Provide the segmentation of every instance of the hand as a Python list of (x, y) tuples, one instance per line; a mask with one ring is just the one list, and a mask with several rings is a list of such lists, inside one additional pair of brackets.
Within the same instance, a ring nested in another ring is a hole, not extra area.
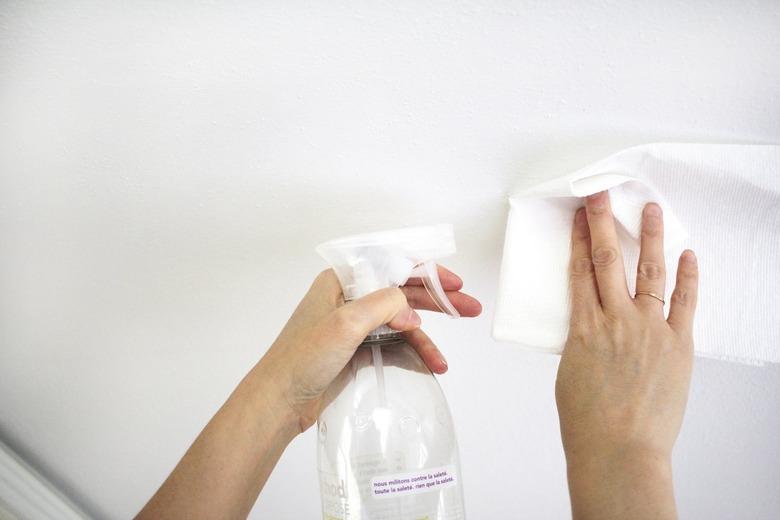
[[(323, 397), (327, 388), (349, 361), (359, 345), (372, 330), (385, 323), (395, 330), (403, 331), (406, 340), (418, 353), (429, 368), (435, 373), (444, 373), (447, 369), (446, 359), (427, 335), (419, 328), (421, 321), (414, 309), (438, 311), (434, 303), (418, 279), (411, 279), (404, 287), (383, 289), (344, 305), (341, 289), (333, 270), (325, 270), (318, 276), (261, 363), (273, 366), (269, 372), (284, 375), (278, 378), (287, 402), (297, 416), (301, 432), (312, 425), (326, 403)], [(481, 314), (481, 305), (477, 300), (461, 292), (462, 282), (458, 276), (439, 266), (439, 278), (450, 300), (462, 316), (471, 317)]]
[[(405, 334), (407, 342), (414, 347), (431, 370), (442, 374), (447, 368), (444, 358), (432, 341), (419, 329), (420, 318), (413, 309), (437, 310), (434, 304), (418, 280), (411, 280), (405, 287), (378, 291), (344, 305), (341, 289), (333, 272), (329, 269), (319, 275), (266, 355), (254, 366), (203, 430), (171, 474), (136, 518), (246, 518), (281, 454), (291, 440), (315, 421), (324, 405), (324, 393), (351, 358), (356, 348), (372, 330), (386, 323)], [(439, 267), (439, 277), (450, 300), (462, 316), (476, 316), (482, 311), (478, 300), (459, 292), (463, 282), (454, 273)]]
[[(675, 290), (671, 296), (669, 316), (665, 320), (662, 302), (646, 294), (629, 295), (616, 231), (607, 192), (603, 192), (587, 197), (586, 206), (577, 211), (573, 228), (570, 268), (572, 309), (569, 334), (558, 371), (556, 394), (562, 438), (567, 461), (574, 518), (674, 518), (675, 510), (671, 484), (671, 452), (681, 426), (687, 399), (693, 356), (692, 327), (696, 302), (698, 271), (695, 255), (688, 249), (680, 256)], [(641, 248), (637, 276), (637, 292), (651, 292), (664, 299), (665, 276), (662, 214), (659, 205), (649, 203), (643, 210)]]

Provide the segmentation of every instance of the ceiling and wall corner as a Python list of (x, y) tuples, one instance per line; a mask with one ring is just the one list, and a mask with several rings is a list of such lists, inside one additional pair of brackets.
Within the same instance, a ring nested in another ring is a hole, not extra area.
[[(0, 437), (92, 517), (128, 518), (141, 508), (246, 371), (262, 355), (322, 264), (312, 248), (327, 239), (355, 232), (434, 222), (453, 222), (460, 252), (449, 263), (484, 304), (483, 318), (455, 321), (424, 315), (422, 323), (447, 354), (451, 372), (440, 378), (458, 427), (467, 505), (471, 518), (566, 518), (570, 515), (553, 392), (558, 359), (492, 341), (490, 332), (509, 192), (522, 178), (560, 175), (628, 146), (653, 141), (780, 142), (780, 4), (771, 0), (554, 1), (360, 2), (104, 2), (68, 0), (0, 3)], [(701, 359), (696, 362), (686, 420), (675, 451), (676, 494), (682, 518), (778, 518), (780, 470), (780, 367), (757, 368)], [(313, 432), (306, 432), (287, 449), (252, 513), (252, 518), (318, 518), (319, 505)]]
[(10, 519), (14, 518), (25, 519), (78, 520), (85, 520), (87, 516), (54, 486), (2, 442), (0, 442), (0, 519)]

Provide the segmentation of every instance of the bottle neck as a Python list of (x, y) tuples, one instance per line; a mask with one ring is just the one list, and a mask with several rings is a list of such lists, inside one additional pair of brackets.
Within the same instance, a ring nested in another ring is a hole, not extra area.
[(379, 342), (394, 341), (402, 339), (401, 332), (394, 330), (386, 325), (382, 325), (369, 333), (364, 340), (362, 344), (375, 344)]
[[(363, 341), (363, 344), (367, 343), (371, 344), (372, 343), (383, 342), (389, 340), (395, 340), (402, 339), (401, 333), (391, 328), (385, 324), (378, 327), (370, 332)], [(354, 299), (352, 298), (345, 300), (346, 304)]]

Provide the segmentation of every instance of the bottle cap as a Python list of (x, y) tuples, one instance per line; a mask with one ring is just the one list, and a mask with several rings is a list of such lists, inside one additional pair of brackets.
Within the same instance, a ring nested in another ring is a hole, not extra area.
[(421, 278), (423, 285), (439, 309), (455, 319), (459, 314), (447, 297), (439, 279), (436, 260), (454, 254), (456, 250), (453, 228), (451, 224), (439, 224), (348, 236), (320, 244), (316, 250), (333, 268), (342, 288), (345, 301), (356, 299), (382, 288), (403, 286), (410, 278)]

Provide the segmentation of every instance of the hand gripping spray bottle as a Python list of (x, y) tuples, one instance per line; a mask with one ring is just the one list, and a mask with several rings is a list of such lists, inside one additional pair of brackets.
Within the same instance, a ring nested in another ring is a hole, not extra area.
[[(418, 355), (399, 333), (385, 325), (373, 330), (358, 348), (350, 362), (330, 387), (326, 399), (329, 403), (318, 418), (318, 462), (324, 520), (461, 520), (465, 518), (457, 446), (453, 423), (447, 403), (437, 381)], [(318, 246), (317, 251), (335, 270), (347, 302), (382, 288), (402, 286), (410, 278), (419, 277), (433, 300), (442, 311), (453, 317), (460, 316), (446, 296), (439, 280), (435, 260), (456, 252), (452, 225), (436, 225), (357, 235), (329, 241)]]

